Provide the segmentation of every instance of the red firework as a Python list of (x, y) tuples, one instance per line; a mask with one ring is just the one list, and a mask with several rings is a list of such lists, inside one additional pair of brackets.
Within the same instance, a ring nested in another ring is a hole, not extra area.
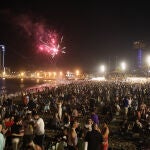
[(53, 58), (59, 53), (65, 53), (64, 48), (65, 50), (65, 47), (61, 47), (61, 46), (63, 39), (63, 35), (60, 39), (59, 36), (56, 32), (53, 31), (53, 32), (48, 31), (48, 33), (43, 33), (45, 34), (40, 35), (39, 40), (39, 45), (38, 47), (40, 51), (46, 54), (48, 54)]

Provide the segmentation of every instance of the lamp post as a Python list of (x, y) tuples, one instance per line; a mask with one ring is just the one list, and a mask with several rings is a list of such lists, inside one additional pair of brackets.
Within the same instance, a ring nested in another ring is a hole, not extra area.
[(105, 70), (106, 72), (106, 67), (103, 65), (101, 65), (100, 68), (100, 70), (104, 77)]
[(2, 56), (3, 54), (2, 59), (2, 64), (3, 70), (3, 74), (5, 74), (5, 70), (4, 59), (5, 50), (5, 46), (4, 45), (0, 45), (0, 46), (2, 49)]
[(77, 80), (79, 78), (80, 72), (79, 70), (76, 70), (75, 75)]
[(121, 63), (121, 68), (123, 72), (126, 70), (126, 63), (124, 62)]
[(125, 78), (126, 65), (126, 63), (125, 62), (121, 62), (121, 69), (123, 73), (123, 77)]

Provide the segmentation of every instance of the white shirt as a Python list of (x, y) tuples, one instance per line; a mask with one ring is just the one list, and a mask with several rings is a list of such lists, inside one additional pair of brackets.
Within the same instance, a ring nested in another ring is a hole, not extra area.
[(5, 139), (2, 133), (0, 133), (0, 150), (4, 150), (5, 146)]
[(43, 135), (45, 132), (45, 126), (44, 122), (42, 118), (39, 118), (36, 123), (37, 125), (36, 124), (35, 134), (38, 135)]

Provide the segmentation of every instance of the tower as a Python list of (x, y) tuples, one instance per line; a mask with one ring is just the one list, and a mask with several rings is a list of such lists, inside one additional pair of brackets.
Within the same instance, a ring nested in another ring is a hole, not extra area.
[(5, 63), (4, 59), (5, 51), (5, 46), (4, 45), (0, 45), (0, 66), (4, 73), (5, 71), (5, 66), (4, 61)]
[(145, 46), (146, 45), (142, 42), (144, 41), (138, 40), (140, 41), (135, 41), (133, 44), (134, 48), (137, 52), (136, 66), (137, 69), (141, 70), (142, 68), (142, 62), (143, 50)]

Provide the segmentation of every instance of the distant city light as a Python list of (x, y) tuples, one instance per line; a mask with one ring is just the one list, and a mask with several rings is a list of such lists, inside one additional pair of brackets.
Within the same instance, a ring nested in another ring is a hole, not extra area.
[(76, 70), (76, 76), (79, 76), (79, 72), (80, 74), (79, 70)]
[(38, 79), (36, 81), (38, 84), (40, 80)]
[(63, 74), (62, 72), (59, 73), (61, 77)]
[(56, 72), (53, 72), (54, 77), (56, 77)]
[(6, 74), (5, 70), (4, 72), (3, 70), (3, 76), (7, 75)]
[(39, 77), (40, 73), (39, 75), (39, 71), (37, 74), (37, 77)]
[(70, 77), (68, 76), (70, 76), (70, 72), (68, 70), (66, 76)]
[(24, 72), (21, 72), (21, 74), (19, 74), (23, 77), (24, 76)]
[(49, 76), (50, 77), (52, 73), (50, 72), (48, 72)]

